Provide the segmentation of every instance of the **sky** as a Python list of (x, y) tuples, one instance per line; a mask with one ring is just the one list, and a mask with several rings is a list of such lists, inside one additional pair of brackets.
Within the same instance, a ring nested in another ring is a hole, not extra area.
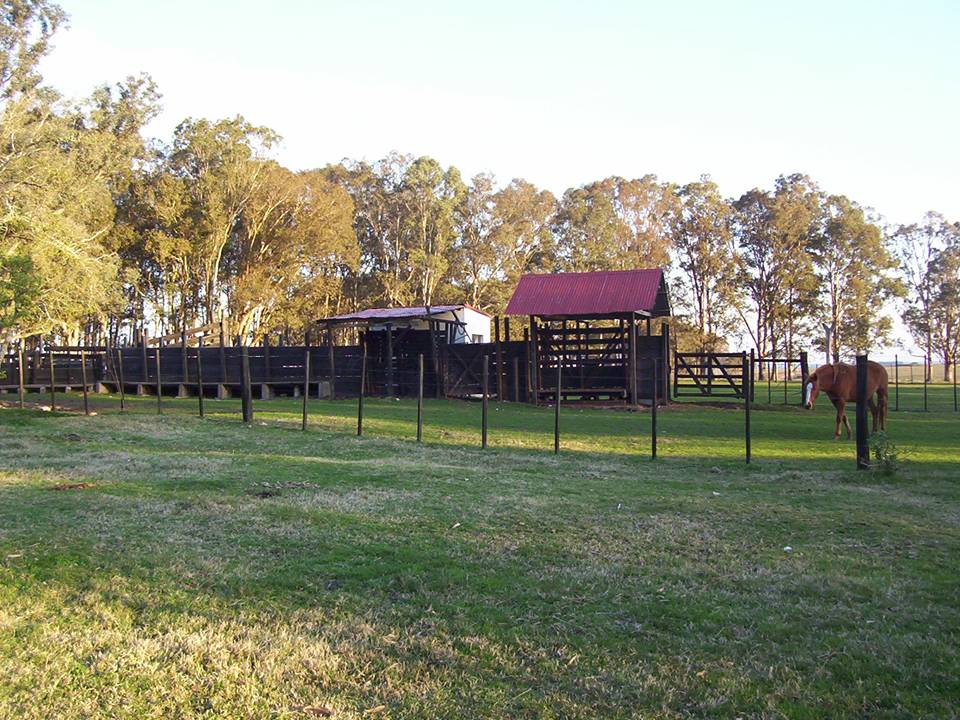
[(293, 169), (317, 167), (346, 158), (376, 160), (393, 151), (431, 156), (458, 167), (465, 177), (491, 171), (502, 185), (519, 176), (556, 193), (610, 175), (637, 177), (650, 173), (681, 184), (708, 173), (731, 198), (755, 187), (770, 187), (779, 174), (806, 172), (828, 192), (845, 194), (893, 223), (914, 222), (930, 209), (960, 221), (960, 42), (960, 3), (927, 1), (683, 2), (525, 0), (471, 2), (192, 0), (59, 0), (71, 19), (42, 68), (46, 80), (69, 96), (83, 97), (96, 85), (150, 72), (163, 94), (164, 111), (148, 130), (165, 138), (184, 117), (243, 117), (279, 132), (284, 139), (277, 159)]

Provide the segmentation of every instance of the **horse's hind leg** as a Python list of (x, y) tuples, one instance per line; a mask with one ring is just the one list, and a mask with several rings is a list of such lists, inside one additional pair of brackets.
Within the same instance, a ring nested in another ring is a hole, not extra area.
[(849, 423), (848, 419), (845, 413), (844, 413), (842, 418), (843, 424), (846, 430), (847, 440), (851, 439), (852, 435), (851, 427)]
[(871, 396), (868, 400), (868, 406), (870, 410), (872, 418), (872, 432), (878, 432), (879, 414), (879, 409), (878, 404)]

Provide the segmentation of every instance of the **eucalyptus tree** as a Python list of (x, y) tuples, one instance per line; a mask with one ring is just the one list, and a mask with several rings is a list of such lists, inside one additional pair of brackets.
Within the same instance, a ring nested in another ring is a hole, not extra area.
[(903, 319), (912, 335), (924, 352), (926, 378), (930, 379), (936, 329), (933, 314), (933, 303), (938, 290), (933, 264), (942, 250), (949, 245), (956, 243), (957, 229), (937, 213), (928, 212), (921, 223), (898, 226), (891, 235), (901, 262), (903, 278), (909, 292)]
[(805, 323), (814, 313), (817, 305), (818, 285), (809, 246), (817, 227), (821, 198), (818, 188), (804, 175), (792, 175), (776, 179), (774, 192), (753, 189), (734, 202), (733, 229), (743, 264), (741, 280), (750, 301), (754, 326), (744, 321), (761, 356), (776, 355), (778, 349), (792, 357), (797, 335), (807, 330)]
[(930, 266), (930, 275), (934, 289), (930, 309), (930, 323), (933, 351), (939, 354), (943, 367), (943, 378), (948, 381), (953, 379), (960, 350), (960, 225), (953, 224), (949, 243), (937, 253)]
[(669, 264), (671, 239), (670, 226), (677, 211), (677, 199), (673, 187), (658, 182), (655, 176), (648, 175), (641, 178), (629, 180), (619, 177), (612, 177), (567, 190), (561, 200), (555, 223), (560, 256), (565, 268), (573, 270), (628, 269), (643, 267), (663, 267)]
[(862, 353), (887, 341), (892, 325), (891, 320), (884, 312), (886, 301), (903, 293), (902, 286), (892, 272), (899, 265), (887, 246), (880, 228), (869, 220), (861, 207), (844, 196), (833, 195), (826, 198), (820, 225), (811, 245), (823, 297), (822, 321), (832, 330), (834, 363), (842, 358)]
[(699, 181), (685, 185), (678, 190), (679, 208), (672, 221), (672, 241), (675, 252), (675, 262), (680, 275), (681, 285), (680, 305), (688, 311), (687, 323), (694, 336), (690, 342), (702, 351), (719, 349), (725, 342), (725, 336), (732, 332), (736, 325), (736, 311), (740, 304), (739, 283), (741, 260), (735, 249), (731, 228), (733, 209), (707, 175)]

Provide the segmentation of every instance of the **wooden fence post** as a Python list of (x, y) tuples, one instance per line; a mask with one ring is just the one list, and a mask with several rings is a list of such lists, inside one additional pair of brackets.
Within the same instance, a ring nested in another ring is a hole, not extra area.
[(249, 360), (248, 346), (245, 344), (241, 346), (241, 395), (242, 415), (243, 423), (251, 424), (253, 420), (252, 393)]
[(628, 366), (629, 379), (627, 387), (629, 392), (631, 408), (636, 409), (638, 401), (637, 374), (637, 354), (636, 323), (635, 315), (632, 312), (629, 323), (628, 353), (629, 351)]
[(88, 389), (87, 385), (86, 358), (85, 348), (81, 347), (80, 351), (81, 367), (81, 376), (83, 400), (84, 414), (89, 417)]
[(303, 389), (302, 412), (302, 430), (306, 432), (308, 423), (308, 407), (310, 376), (310, 350), (309, 345), (305, 345), (304, 352), (304, 368)]
[(148, 336), (146, 332), (142, 330), (141, 335), (141, 351), (142, 375), (141, 387), (137, 389), (139, 395), (141, 392), (146, 393), (146, 388), (142, 386), (147, 384), (149, 380), (149, 367), (147, 347)]
[(188, 354), (186, 324), (186, 309), (184, 306), (183, 321), (181, 332), (181, 362), (182, 382), (185, 386), (189, 381), (188, 362)]
[(806, 384), (809, 373), (808, 355), (806, 351), (800, 351), (800, 358), (801, 382), (802, 384), (800, 402), (802, 408), (806, 402)]
[(23, 410), (25, 403), (24, 367), (23, 369), (24, 358), (23, 351), (24, 339), (20, 338), (18, 345), (18, 397), (19, 407)]
[(899, 379), (899, 368), (898, 357), (896, 354), (895, 357), (895, 410), (899, 412), (900, 406)]
[[(227, 396), (226, 386), (228, 382), (225, 346), (226, 346), (226, 324), (224, 319), (221, 315), (219, 322), (220, 335), (219, 336), (219, 358), (221, 374), (220, 384)], [(220, 396), (218, 388), (218, 397)]]
[(658, 405), (659, 359), (655, 357), (652, 361), (652, 381), (653, 385), (651, 411), (651, 459), (656, 461), (657, 455), (657, 417)]
[(159, 342), (155, 352), (156, 383), (157, 414), (162, 414), (162, 391), (161, 368), (161, 348)]
[(204, 393), (202, 369), (202, 362), (201, 355), (204, 344), (202, 334), (198, 338), (198, 342), (196, 354), (196, 368), (198, 391), (198, 412), (200, 418), (204, 418), (205, 414), (204, 401)]
[(120, 348), (116, 348), (117, 362), (117, 380), (119, 388), (120, 398), (120, 410), (121, 412), (125, 411), (125, 385), (123, 361), (123, 356)]
[(953, 382), (953, 392), (954, 412), (958, 412), (958, 396), (957, 373), (957, 363), (956, 350), (954, 351), (953, 366), (953, 374), (952, 378)]
[(51, 408), (51, 412), (56, 411), (55, 400), (56, 395), (55, 390), (56, 379), (55, 381), (55, 363), (52, 348), (52, 342), (51, 344), (51, 348), (48, 349), (48, 353), (50, 372), (50, 386)]
[(362, 435), (363, 415), (363, 404), (365, 389), (365, 385), (367, 361), (367, 346), (365, 341), (363, 345), (358, 401), (357, 432), (358, 437)]
[(750, 424), (751, 401), (749, 389), (752, 379), (752, 374), (754, 353), (752, 348), (748, 359), (746, 353), (742, 353), (742, 372), (743, 376), (742, 380), (744, 387), (745, 417), (745, 460), (748, 465), (751, 461), (751, 422)]
[(487, 449), (488, 412), (488, 395), (489, 391), (488, 384), (489, 362), (489, 356), (485, 354), (482, 357), (482, 415), (481, 420), (482, 440), (481, 445), (482, 449)]
[(856, 449), (857, 467), (859, 471), (869, 469), (869, 455), (867, 421), (867, 398), (868, 362), (868, 355), (856, 355)]
[(495, 319), (496, 369), (497, 380), (496, 384), (497, 392), (497, 402), (503, 402), (504, 398), (503, 365), (503, 359), (501, 338), (500, 331), (500, 319), (498, 315)]
[(424, 377), (424, 357), (421, 352), (418, 357), (418, 389), (417, 412), (417, 443), (422, 442), (423, 418)]

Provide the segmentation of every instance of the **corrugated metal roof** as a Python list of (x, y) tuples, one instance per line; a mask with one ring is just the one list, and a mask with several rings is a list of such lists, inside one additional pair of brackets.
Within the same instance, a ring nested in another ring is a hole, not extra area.
[(384, 308), (370, 308), (359, 311), (326, 318), (322, 321), (342, 322), (359, 321), (369, 321), (426, 318), (449, 312), (454, 312), (466, 308), (472, 310), (488, 317), (488, 314), (464, 304), (457, 305), (439, 305), (408, 307)]
[(505, 311), (509, 315), (532, 315), (548, 317), (605, 316), (641, 312), (656, 317), (670, 314), (663, 272), (660, 268), (632, 270), (523, 275)]

